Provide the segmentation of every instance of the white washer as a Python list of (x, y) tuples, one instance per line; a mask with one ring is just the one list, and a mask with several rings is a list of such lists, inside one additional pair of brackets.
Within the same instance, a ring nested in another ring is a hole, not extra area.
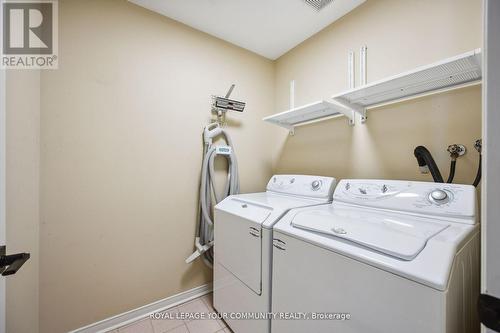
[(478, 332), (479, 327), (475, 309), (479, 290), (479, 226), (476, 220), (476, 190), (474, 186), (403, 181), (359, 180), (342, 180), (335, 190), (333, 204), (292, 210), (274, 226), (272, 293), (272, 309), (274, 313), (342, 313), (336, 318), (350, 316), (350, 320), (272, 320), (272, 333), (334, 332), (351, 333), (369, 332), (374, 333), (461, 333)]
[(268, 314), (271, 310), (271, 278), (272, 226), (292, 208), (330, 204), (336, 182), (334, 178), (317, 176), (295, 175), (276, 175), (271, 178), (267, 186), (267, 191), (260, 193), (233, 195), (220, 202), (215, 208), (215, 218), (214, 307), (219, 313), (234, 316), (225, 320), (236, 333), (263, 333), (270, 332), (270, 318), (256, 320), (239, 320), (236, 316), (240, 314)]

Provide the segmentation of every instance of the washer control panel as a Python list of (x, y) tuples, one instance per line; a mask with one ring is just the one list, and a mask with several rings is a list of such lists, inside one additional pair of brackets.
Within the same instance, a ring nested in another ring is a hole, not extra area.
[(463, 218), (476, 216), (476, 189), (471, 185), (467, 185), (423, 182), (388, 180), (364, 180), (352, 179), (340, 181), (334, 193), (334, 201), (338, 201), (376, 208), (395, 210), (424, 214), (446, 216)]
[(335, 178), (329, 177), (306, 175), (274, 175), (269, 181), (266, 190), (274, 192), (316, 198), (324, 198), (330, 200), (332, 199), (333, 193), (336, 183)]

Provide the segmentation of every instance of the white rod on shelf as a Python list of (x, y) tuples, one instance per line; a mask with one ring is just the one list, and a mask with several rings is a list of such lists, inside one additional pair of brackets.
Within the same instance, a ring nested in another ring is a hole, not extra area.
[[(363, 86), (367, 84), (367, 46), (362, 46), (360, 49), (360, 85)], [(362, 115), (361, 116), (361, 123), (365, 123), (367, 119), (366, 114), (366, 110), (364, 110)]]
[(362, 86), (367, 84), (367, 46), (362, 46), (360, 49), (360, 85)]
[(289, 103), (289, 107), (290, 109), (294, 109), (295, 107), (295, 80), (291, 80), (290, 83), (290, 90)]
[(354, 60), (355, 54), (353, 51), (349, 51), (348, 56), (348, 83), (349, 89), (353, 89), (355, 86), (355, 80), (354, 65), (355, 67)]

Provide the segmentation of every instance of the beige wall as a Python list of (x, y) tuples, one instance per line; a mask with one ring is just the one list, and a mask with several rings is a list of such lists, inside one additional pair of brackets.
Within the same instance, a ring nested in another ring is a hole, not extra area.
[[(424, 144), (433, 152), (445, 176), (448, 170), (447, 144), (458, 142), (468, 145), (469, 153), (459, 160), (456, 181), (471, 183), (477, 163), (472, 144), (480, 135), (480, 88), (476, 86), (370, 110), (367, 124), (348, 127), (344, 117), (301, 127), (292, 138), (283, 129), (261, 122), (262, 116), (288, 109), (288, 85), (291, 78), (296, 81), (296, 105), (328, 97), (347, 88), (347, 52), (368, 45), (368, 82), (481, 46), (481, 0), (372, 0), (273, 62), (121, 0), (91, 1), (64, 0), (59, 2), (60, 68), (55, 71), (9, 73), (7, 97), (7, 179), (7, 220), (9, 251), (31, 251), (33, 258), (8, 285), (8, 332), (37, 332), (38, 314), (41, 332), (64, 332), (203, 284), (211, 280), (210, 271), (199, 262), (188, 266), (183, 261), (191, 252), (196, 223), (198, 178), (201, 159), (201, 129), (210, 120), (209, 107), (211, 94), (223, 94), (233, 81), (237, 85), (233, 96), (248, 102), (244, 114), (230, 114), (229, 131), (233, 136), (240, 164), (242, 192), (261, 191), (272, 172), (311, 173), (334, 176), (431, 180), (429, 176), (419, 175), (413, 153), (415, 145)], [(38, 271), (40, 275), (40, 300), (38, 304)]]
[[(288, 109), (289, 91), (289, 81), (295, 79), (295, 104), (299, 105), (328, 97), (347, 89), (347, 55), (349, 50), (356, 51), (356, 72), (358, 70), (359, 48), (365, 44), (368, 48), (368, 83), (407, 70), (481, 47), (482, 40), (481, 23), (481, 0), (422, 0), (418, 1), (384, 0), (369, 0), (357, 9), (298, 46), (276, 61), (276, 111)], [(468, 88), (369, 110), (367, 123), (348, 128), (345, 118), (334, 119), (298, 128), (294, 137), (287, 136), (284, 130), (280, 133), (274, 168), (276, 172), (296, 172), (315, 173), (343, 178), (353, 177), (431, 180), (430, 175), (420, 175), (412, 150), (418, 145), (425, 145), (434, 155), (445, 178), (448, 173), (449, 154), (445, 151), (448, 144), (463, 143), (469, 148), (468, 154), (458, 160), (456, 182), (472, 183), (476, 172), (477, 154), (473, 147), (474, 141), (481, 136), (481, 93), (480, 86)]]
[(184, 263), (185, 258), (192, 253), (196, 222), (198, 183), (202, 153), (201, 129), (210, 121), (211, 94), (225, 94), (231, 83), (237, 84), (232, 97), (248, 102), (244, 113), (230, 113), (228, 131), (232, 135), (239, 160), (243, 192), (263, 189), (271, 171), (271, 151), (267, 148), (272, 132), (260, 119), (273, 111), (274, 85), (273, 62), (124, 1), (97, 1), (59, 1), (60, 60), (59, 70), (42, 72), (41, 161), (41, 213), (40, 318), (41, 332), (55, 333), (77, 328), (211, 281), (211, 272), (199, 261), (191, 265)]
[(21, 269), (13, 276), (7, 278), (6, 313), (7, 332), (31, 333), (38, 332), (39, 237), (39, 160), (40, 144), (39, 140), (40, 92), (40, 72), (27, 70), (17, 71), (7, 71), (6, 112), (6, 213), (7, 249), (9, 254), (21, 252), (29, 252), (32, 256)]

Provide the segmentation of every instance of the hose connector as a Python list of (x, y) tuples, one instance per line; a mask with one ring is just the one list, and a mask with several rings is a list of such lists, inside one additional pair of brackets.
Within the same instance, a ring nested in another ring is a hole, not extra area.
[(214, 138), (222, 134), (222, 129), (219, 125), (218, 123), (212, 123), (206, 126), (205, 125), (203, 136), (205, 144), (211, 145), (213, 141)]
[(482, 139), (479, 139), (475, 141), (474, 147), (481, 155), (482, 151)]
[(453, 144), (448, 146), (447, 150), (450, 154), (450, 156), (452, 160), (456, 160), (458, 157), (463, 156), (466, 152), (466, 148), (464, 145), (458, 144)]

